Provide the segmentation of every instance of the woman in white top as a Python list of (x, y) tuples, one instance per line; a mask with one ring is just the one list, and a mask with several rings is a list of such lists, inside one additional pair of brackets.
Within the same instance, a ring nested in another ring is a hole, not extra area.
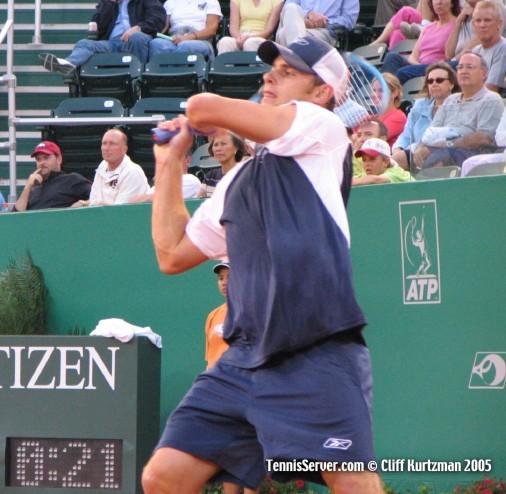
[(279, 22), (280, 14), (283, 4), (283, 0), (230, 0), (230, 24), (229, 29), (231, 36), (224, 37), (218, 42), (217, 46), (218, 54), (226, 52), (243, 50), (244, 51), (256, 51), (261, 43), (267, 39), (271, 38)]

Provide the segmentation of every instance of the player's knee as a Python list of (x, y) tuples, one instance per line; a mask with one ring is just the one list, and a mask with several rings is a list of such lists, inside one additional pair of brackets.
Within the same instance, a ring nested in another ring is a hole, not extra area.
[(334, 475), (330, 478), (325, 479), (328, 485), (331, 490), (332, 494), (347, 494), (351, 493), (356, 494), (382, 494), (383, 490), (381, 486), (381, 482), (377, 474), (370, 472), (353, 473), (349, 472), (342, 472), (337, 475)]

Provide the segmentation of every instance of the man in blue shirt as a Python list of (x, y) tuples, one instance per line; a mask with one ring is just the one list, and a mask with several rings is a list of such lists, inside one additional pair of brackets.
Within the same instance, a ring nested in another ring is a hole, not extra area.
[(284, 46), (288, 46), (296, 39), (310, 34), (335, 46), (336, 38), (335, 28), (342, 27), (349, 30), (355, 28), (360, 8), (358, 0), (287, 0), (281, 13), (280, 23), (276, 35), (276, 41)]
[(80, 40), (66, 59), (59, 58), (49, 53), (42, 53), (38, 56), (47, 70), (67, 74), (74, 72), (77, 68), (83, 65), (96, 53), (126, 53), (136, 56), (143, 64), (148, 61), (149, 43), (157, 32), (161, 32), (165, 25), (165, 12), (161, 3), (157, 0), (99, 0), (92, 19), (97, 25), (98, 40), (86, 39)]

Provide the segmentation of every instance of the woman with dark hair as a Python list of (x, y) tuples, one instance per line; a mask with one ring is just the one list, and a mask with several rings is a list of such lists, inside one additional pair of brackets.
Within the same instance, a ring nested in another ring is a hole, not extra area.
[(427, 67), (432, 63), (445, 61), (445, 46), (454, 27), (458, 15), (460, 11), (460, 5), (459, 0), (429, 0), (429, 7), (436, 17), (435, 21), (425, 27), (415, 45), (412, 52), (407, 59), (397, 53), (388, 53), (382, 67), (382, 72), (388, 72), (396, 75), (403, 85), (407, 80), (416, 77), (423, 76)]
[(240, 137), (229, 131), (227, 133), (211, 140), (208, 149), (209, 153), (222, 166), (219, 168), (211, 169), (204, 177), (202, 185), (197, 197), (203, 198), (211, 196), (217, 184), (225, 174), (229, 171), (246, 156), (249, 154), (245, 141)]
[(420, 98), (416, 100), (410, 111), (404, 130), (399, 136), (396, 141), (392, 146), (393, 150), (392, 158), (401, 166), (406, 170), (410, 170), (411, 155), (420, 141), (425, 131), (429, 126), (438, 108), (450, 94), (460, 91), (456, 73), (449, 65), (443, 62), (439, 62), (430, 65), (426, 71), (424, 85), (420, 93)]
[[(406, 122), (406, 116), (404, 112), (399, 109), (401, 101), (402, 87), (397, 77), (389, 73), (385, 73), (384, 78), (390, 93), (390, 100), (388, 105), (380, 119), (388, 130), (388, 134), (387, 141), (390, 146), (394, 143), (399, 135), (404, 129)], [(373, 80), (371, 85), (372, 89), (371, 99), (375, 105), (379, 106), (381, 100), (383, 96), (383, 90), (379, 81)]]

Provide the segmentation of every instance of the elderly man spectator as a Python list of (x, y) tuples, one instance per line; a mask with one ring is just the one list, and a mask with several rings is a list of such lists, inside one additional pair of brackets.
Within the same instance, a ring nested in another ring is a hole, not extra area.
[(103, 160), (97, 168), (91, 190), (89, 201), (78, 201), (73, 207), (123, 204), (130, 202), (133, 197), (147, 193), (149, 189), (148, 181), (142, 168), (127, 156), (127, 136), (119, 129), (111, 129), (104, 134), (101, 147)]
[[(466, 51), (471, 50), (481, 43), (473, 30), (473, 12), (479, 0), (467, 0), (466, 4), (458, 16), (455, 25), (445, 46), (445, 54), (447, 60), (459, 60), (462, 54)], [(502, 36), (506, 36), (506, 7), (503, 3), (498, 3), (501, 14), (502, 24)]]
[(339, 26), (351, 30), (356, 24), (360, 8), (358, 0), (287, 0), (281, 13), (280, 23), (277, 32), (276, 41), (282, 45), (287, 46), (297, 39), (310, 34), (333, 45), (336, 41), (336, 35), (335, 31)]
[(473, 28), (478, 40), (480, 44), (473, 48), (473, 52), (482, 56), (487, 63), (489, 70), (486, 84), (487, 88), (493, 91), (499, 91), (506, 88), (504, 80), (506, 61), (506, 39), (501, 36), (503, 21), (501, 9), (497, 3), (489, 0), (483, 0), (478, 2), (472, 15)]
[(481, 56), (475, 53), (469, 52), (462, 55), (457, 70), (457, 78), (462, 92), (450, 95), (438, 110), (432, 122), (423, 135), (422, 142), (416, 149), (413, 156), (415, 165), (419, 168), (427, 168), (446, 165), (461, 166), (463, 161), (473, 155), (482, 152), (488, 147), (495, 146), (494, 134), (503, 113), (503, 102), (500, 96), (485, 87), (488, 74), (487, 64)]
[(162, 31), (165, 25), (165, 13), (163, 7), (158, 0), (99, 0), (92, 19), (97, 25), (98, 40), (86, 39), (81, 40), (77, 43), (72, 52), (65, 60), (49, 53), (42, 53), (38, 56), (42, 61), (45, 68), (50, 71), (66, 74), (72, 73), (77, 68), (83, 65), (96, 53), (128, 53), (137, 57), (142, 64), (148, 62), (149, 43), (156, 33)]
[(36, 146), (31, 156), (35, 161), (37, 169), (30, 175), (22, 192), (13, 209), (19, 211), (69, 207), (79, 200), (88, 200), (90, 193), (91, 183), (78, 173), (62, 173), (62, 154), (58, 145), (50, 141), (43, 141)]

